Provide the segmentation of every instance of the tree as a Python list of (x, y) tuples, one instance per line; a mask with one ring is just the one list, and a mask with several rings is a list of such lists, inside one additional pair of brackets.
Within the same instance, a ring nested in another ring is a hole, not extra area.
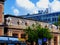
[(26, 34), (28, 34), (28, 42), (32, 43), (31, 45), (33, 45), (33, 40), (34, 41), (36, 42), (36, 41), (38, 37), (36, 33), (37, 32), (32, 29), (33, 28), (28, 27), (26, 30)]
[(60, 16), (58, 16), (58, 22), (55, 22), (54, 25), (59, 26), (60, 26)]
[[(26, 31), (26, 34), (28, 34), (28, 42), (32, 42), (31, 43), (35, 41), (37, 44), (38, 38), (43, 39), (44, 38), (51, 39), (52, 37), (52, 36), (48, 28), (42, 28), (39, 24), (35, 25), (33, 23), (32, 27), (28, 27), (25, 31)], [(48, 35), (47, 36), (47, 34), (48, 34)]]

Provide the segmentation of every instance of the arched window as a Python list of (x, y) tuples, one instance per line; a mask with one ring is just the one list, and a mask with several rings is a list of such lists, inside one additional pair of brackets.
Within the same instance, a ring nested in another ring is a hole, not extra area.
[(7, 21), (10, 22), (11, 21), (11, 17), (6, 18)]
[(20, 23), (18, 19), (17, 23), (19, 26)]
[(28, 25), (26, 21), (25, 23), (26, 27)]
[(12, 23), (10, 21), (12, 20), (11, 17), (10, 17), (6, 18), (7, 25), (8, 24)]
[(45, 29), (46, 28), (49, 26), (45, 25)]

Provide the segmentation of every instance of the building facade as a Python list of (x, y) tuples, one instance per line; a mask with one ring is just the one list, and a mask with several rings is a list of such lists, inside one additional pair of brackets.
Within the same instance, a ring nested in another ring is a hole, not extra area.
[(4, 31), (4, 27), (2, 26), (4, 22), (4, 16), (3, 12), (4, 8), (3, 5), (4, 7), (4, 0), (0, 0), (0, 35), (3, 35)]
[[(25, 18), (26, 16), (24, 16), (24, 18), (23, 18), (21, 16), (19, 17), (19, 16), (13, 16), (13, 15), (5, 15), (3, 14), (3, 9), (5, 8), (3, 6), (4, 5), (4, 0), (0, 0), (0, 36), (11, 36), (11, 37), (17, 37), (15, 38), (16, 39), (12, 38), (12, 39), (10, 37), (9, 38), (7, 37), (7, 39), (6, 39), (6, 37), (0, 37), (0, 41), (2, 40), (6, 40), (9, 39), (10, 42), (9, 43), (11, 43), (13, 40), (16, 40), (17, 41), (16, 38), (20, 41), (22, 41), (25, 42), (26, 41), (25, 32), (24, 30), (29, 26), (32, 26), (32, 24), (36, 24), (36, 23), (39, 23), (42, 27), (46, 27), (47, 26), (47, 28), (49, 28), (51, 32), (53, 34), (53, 38), (51, 40), (47, 42), (48, 43), (48, 45), (60, 45), (59, 41), (60, 42), (60, 32), (58, 28), (52, 24), (41, 22), (39, 20), (38, 21), (34, 20), (34, 19), (32, 20), (32, 19), (28, 19), (28, 17), (30, 17), (30, 16), (27, 16), (27, 18)], [(39, 17), (39, 14), (37, 18), (38, 20), (38, 17), (42, 19), (41, 17)], [(38, 15), (33, 15), (33, 16), (31, 15), (33, 17)], [(0, 45), (2, 45), (1, 42), (0, 42)], [(19, 45), (19, 44), (16, 44), (16, 45)], [(5, 43), (4, 45), (6, 45)], [(49, 16), (47, 15), (47, 16)], [(14, 39), (12, 40), (12, 39)], [(55, 13), (54, 13), (55, 14)], [(58, 13), (59, 14), (59, 13)], [(45, 16), (45, 15), (44, 15)], [(52, 16), (51, 16), (52, 17)], [(45, 17), (46, 18), (46, 17)], [(55, 17), (54, 17), (55, 18)], [(54, 19), (55, 20), (55, 19)], [(5, 39), (4, 39), (5, 38)]]
[(50, 41), (46, 42), (49, 44), (47, 45), (59, 45), (60, 39), (60, 32), (58, 28), (52, 24), (42, 22), (29, 19), (25, 19), (17, 16), (9, 15), (5, 15), (4, 17), (5, 21), (4, 21), (7, 26), (6, 28), (8, 29), (8, 36), (17, 36), (18, 38), (22, 38), (22, 35), (24, 39), (25, 39), (23, 35), (24, 35), (25, 32), (24, 31), (28, 26), (32, 26), (32, 24), (36, 24), (37, 23), (41, 25), (42, 27), (46, 27), (46, 25), (48, 29), (49, 28), (53, 36), (53, 37)]
[[(15, 28), (9, 28), (10, 27), (5, 24), (5, 22), (4, 22), (4, 15), (3, 12), (5, 12), (3, 11), (4, 10), (4, 2), (5, 2), (5, 0), (0, 0), (0, 45), (26, 45), (26, 43), (25, 42), (21, 42), (22, 41), (17, 38), (17, 37), (14, 36), (17, 36), (17, 34), (19, 34), (19, 33), (24, 33), (23, 30), (20, 29), (18, 29), (17, 28), (15, 29)], [(16, 30), (18, 30), (16, 31)], [(22, 36), (22, 37), (24, 37)], [(20, 30), (21, 30), (21, 31)], [(12, 33), (13, 33), (13, 34)], [(22, 35), (23, 35), (23, 34)], [(20, 36), (19, 36), (20, 37)]]
[(54, 23), (58, 21), (58, 16), (60, 16), (60, 12), (56, 12), (54, 13), (49, 13), (43, 14), (45, 13), (41, 14), (42, 13), (34, 14), (29, 14), (21, 16), (22, 17), (24, 18), (31, 19), (44, 22), (50, 23)]

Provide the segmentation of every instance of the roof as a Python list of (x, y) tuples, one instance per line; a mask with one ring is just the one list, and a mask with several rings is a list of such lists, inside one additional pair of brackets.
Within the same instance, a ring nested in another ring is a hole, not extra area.
[(35, 16), (47, 15), (56, 14), (60, 14), (60, 12), (54, 12), (54, 13), (42, 14), (30, 14), (18, 16), (16, 16), (9, 14), (5, 14), (8, 16), (17, 17), (18, 18), (22, 18), (32, 16), (30, 17)]
[[(53, 15), (54, 17), (55, 14), (60, 14), (60, 12), (54, 12), (54, 13), (42, 14), (32, 14), (19, 16), (9, 15), (11, 14), (4, 15), (4, 18), (9, 17), (13, 17), (23, 19), (31, 20), (41, 22), (43, 22), (43, 21), (31, 18), (32, 17), (36, 16), (34, 17), (38, 16), (39, 17), (43, 15), (43, 16), (48, 15), (46, 16), (50, 15), (49, 16)], [(49, 22), (44, 22), (46, 23), (47, 23)], [(58, 16), (59, 15), (57, 15), (57, 16)], [(30, 18), (29, 19), (29, 17), (30, 17)]]
[[(38, 21), (31, 18), (24, 18), (20, 16), (16, 16), (8, 14), (3, 16), (5, 17), (3, 18), (12, 17), (16, 18), (25, 19), (29, 20)], [(39, 22), (40, 22), (40, 21), (39, 20)]]
[(23, 17), (19, 16), (15, 16), (10, 14), (6, 14), (5, 16), (4, 14), (4, 18), (9, 17), (21, 18)]
[(30, 17), (39, 16), (50, 15), (56, 14), (60, 14), (60, 12), (53, 12), (55, 13), (51, 13), (43, 14), (34, 14), (24, 15), (20, 16), (24, 18)]

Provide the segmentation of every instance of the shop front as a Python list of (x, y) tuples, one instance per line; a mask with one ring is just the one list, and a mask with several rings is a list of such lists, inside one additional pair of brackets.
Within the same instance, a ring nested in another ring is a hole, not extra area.
[(18, 38), (12, 37), (5, 37), (1, 36), (0, 39), (0, 45), (26, 45), (26, 43), (25, 42), (21, 42)]

